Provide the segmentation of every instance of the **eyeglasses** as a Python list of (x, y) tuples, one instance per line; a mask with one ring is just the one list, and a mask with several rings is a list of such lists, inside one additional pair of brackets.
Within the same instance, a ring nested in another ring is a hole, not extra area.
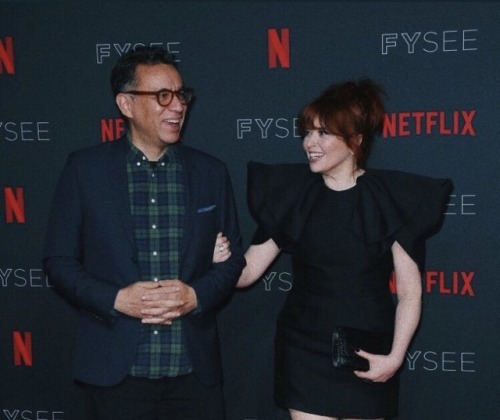
[(162, 89), (158, 91), (139, 91), (135, 90), (124, 92), (124, 93), (136, 95), (149, 95), (156, 96), (157, 101), (159, 105), (165, 107), (169, 105), (172, 101), (175, 95), (179, 100), (183, 104), (188, 104), (193, 98), (194, 89), (187, 88), (183, 88), (176, 91), (171, 90), (167, 89)]

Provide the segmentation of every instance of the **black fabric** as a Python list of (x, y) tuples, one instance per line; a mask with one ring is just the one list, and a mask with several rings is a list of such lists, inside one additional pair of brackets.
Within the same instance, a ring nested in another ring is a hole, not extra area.
[[(299, 346), (292, 346), (279, 335), (275, 343), (275, 386), (274, 397), (277, 404), (286, 409), (290, 408), (319, 415), (346, 418), (368, 418), (372, 419), (397, 415), (399, 405), (398, 400), (399, 376), (395, 376), (387, 383), (368, 383), (354, 377), (352, 372), (341, 369), (333, 369), (331, 361), (331, 354), (314, 353), (312, 358), (311, 353)], [(281, 366), (293, 366), (293, 369), (282, 369)], [(354, 381), (355, 387), (350, 386)]]
[(259, 229), (254, 236), (253, 243), (262, 243), (271, 236), (280, 248), (286, 248), (287, 244), (297, 238), (301, 227), (299, 222), (302, 213), (307, 213), (310, 209), (310, 202), (304, 198), (319, 185), (322, 177), (312, 176), (307, 165), (291, 164), (285, 164), (269, 165), (251, 161), (248, 164), (247, 193), (250, 213), (259, 225)]
[(139, 378), (128, 376), (120, 383), (111, 387), (100, 387), (81, 383), (85, 393), (85, 418), (89, 420), (154, 420), (158, 419), (179, 420), (224, 420), (224, 410), (221, 386), (207, 386), (198, 381), (193, 373), (177, 377), (156, 379)]
[[(298, 241), (290, 244), (293, 268), (293, 286), (278, 317), (276, 332), (278, 341), (282, 341), (284, 360), (276, 360), (276, 375), (281, 379), (276, 384), (277, 403), (281, 406), (301, 409), (307, 412), (334, 417), (373, 418), (391, 415), (397, 411), (398, 397), (398, 379), (370, 387), (351, 372), (346, 372), (333, 366), (331, 337), (335, 327), (339, 325), (381, 333), (391, 334), (394, 328), (395, 308), (389, 288), (389, 280), (393, 267), (391, 249), (382, 254), (366, 245), (354, 227), (358, 226), (356, 209), (359, 201), (359, 188), (355, 187), (345, 191), (332, 191), (322, 184), (314, 196), (314, 203), (304, 223)], [(304, 375), (304, 366), (309, 366), (309, 372)], [(316, 389), (314, 397), (309, 393)]]
[[(423, 271), (425, 263), (425, 240), (437, 231), (442, 223), (445, 206), (453, 189), (451, 181), (398, 171), (369, 169), (356, 181), (359, 188), (359, 200), (357, 208), (359, 226), (353, 224), (352, 229), (364, 238), (367, 244), (374, 246), (390, 246), (396, 239)], [(281, 248), (286, 248), (291, 241), (297, 241), (306, 218), (310, 211), (320, 187), (323, 182), (321, 175), (311, 173), (307, 164), (266, 164), (252, 161), (248, 163), (247, 194), (249, 211), (259, 226), (252, 243), (262, 243), (267, 238), (272, 237)]]
[(335, 368), (351, 370), (352, 371), (368, 371), (370, 366), (368, 360), (358, 355), (356, 351), (360, 349), (375, 354), (389, 354), (392, 346), (393, 336), (388, 334), (384, 334), (352, 328), (340, 326), (336, 326), (333, 331), (332, 336), (332, 363)]
[(320, 415), (339, 417), (370, 418), (390, 416), (397, 414), (399, 381), (397, 376), (382, 384), (367, 384), (350, 372), (334, 368), (331, 357), (333, 329), (338, 325), (391, 335), (394, 331), (395, 307), (392, 294), (389, 288), (389, 279), (394, 269), (391, 247), (396, 239), (416, 262), (423, 268), (425, 239), (439, 226), (451, 185), (448, 180), (438, 180), (400, 172), (367, 170), (359, 179), (354, 187), (344, 191), (334, 191), (326, 187), (321, 176), (311, 173), (307, 165), (265, 165), (251, 162), (249, 166), (249, 208), (259, 226), (255, 239), (262, 241), (271, 236), (280, 247), (292, 254), (293, 274), (293, 286), (278, 317), (276, 333), (275, 398), (278, 405)]

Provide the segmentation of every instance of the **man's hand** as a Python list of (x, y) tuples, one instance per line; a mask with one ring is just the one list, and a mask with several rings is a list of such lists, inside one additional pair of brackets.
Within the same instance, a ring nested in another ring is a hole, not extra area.
[(143, 316), (141, 312), (144, 308), (143, 296), (148, 292), (160, 287), (159, 282), (145, 281), (141, 281), (130, 285), (120, 290), (117, 295), (115, 301), (114, 309), (129, 316), (137, 318), (142, 318)]
[(179, 280), (162, 280), (157, 283), (159, 287), (146, 290), (142, 297), (143, 309), (140, 311), (143, 323), (154, 324), (171, 324), (173, 320), (188, 313), (197, 307), (197, 298), (194, 289)]

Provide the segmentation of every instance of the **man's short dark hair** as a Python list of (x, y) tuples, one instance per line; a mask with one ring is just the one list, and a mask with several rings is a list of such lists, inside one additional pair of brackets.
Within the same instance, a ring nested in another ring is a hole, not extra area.
[(141, 46), (122, 55), (118, 60), (112, 70), (110, 79), (112, 92), (114, 97), (120, 93), (131, 88), (136, 83), (136, 67), (141, 64), (148, 65), (164, 64), (176, 66), (173, 55), (161, 47)]

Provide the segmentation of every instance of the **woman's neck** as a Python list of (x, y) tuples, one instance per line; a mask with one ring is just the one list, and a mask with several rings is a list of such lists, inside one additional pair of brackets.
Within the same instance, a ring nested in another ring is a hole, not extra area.
[(357, 182), (358, 177), (364, 174), (365, 170), (358, 168), (353, 169), (346, 172), (335, 174), (324, 174), (323, 177), (325, 183), (327, 187), (333, 190), (337, 191), (341, 191), (349, 189), (355, 186)]

